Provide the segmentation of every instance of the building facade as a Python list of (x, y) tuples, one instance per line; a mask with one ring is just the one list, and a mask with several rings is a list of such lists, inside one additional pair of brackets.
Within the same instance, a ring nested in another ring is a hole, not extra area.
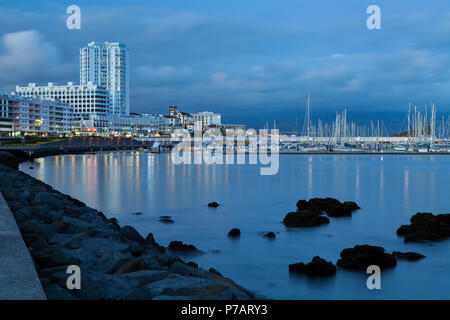
[(145, 114), (134, 114), (129, 116), (111, 115), (104, 116), (100, 115), (91, 115), (90, 119), (82, 122), (80, 133), (94, 133), (102, 135), (121, 135), (140, 136), (169, 135), (171, 131), (171, 128), (168, 120), (163, 115)]
[(33, 135), (48, 136), (69, 134), (71, 130), (71, 108), (69, 104), (58, 101), (36, 99), (24, 97), (17, 95), (0, 94), (0, 103), (2, 112), (0, 120), (1, 126), (0, 134), (9, 136), (24, 135)]
[(216, 114), (212, 112), (204, 111), (205, 112), (200, 112), (192, 115), (196, 124), (201, 123), (203, 128), (209, 127), (209, 126), (213, 125), (217, 126), (221, 126), (222, 122), (221, 121), (221, 114)]
[(117, 42), (89, 42), (87, 46), (80, 49), (80, 84), (84, 85), (91, 83), (104, 87), (108, 90), (110, 111), (109, 113), (117, 115), (130, 115), (129, 103), (128, 51), (125, 44)]
[(75, 128), (79, 125), (80, 121), (89, 119), (90, 114), (94, 114), (105, 115), (109, 114), (109, 94), (105, 87), (89, 83), (85, 85), (74, 85), (71, 81), (66, 85), (55, 85), (49, 82), (47, 86), (38, 86), (34, 83), (29, 83), (28, 86), (16, 86), (16, 93), (25, 97), (42, 99), (47, 100), (55, 100), (70, 104), (71, 108), (73, 124)]

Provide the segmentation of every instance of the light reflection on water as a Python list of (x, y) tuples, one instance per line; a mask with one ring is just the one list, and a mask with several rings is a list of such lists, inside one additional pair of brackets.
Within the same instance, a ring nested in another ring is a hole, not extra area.
[[(271, 298), (296, 299), (343, 299), (352, 298), (385, 299), (450, 298), (450, 241), (432, 244), (406, 244), (394, 233), (399, 226), (408, 222), (411, 215), (419, 211), (441, 213), (449, 211), (448, 184), (450, 177), (450, 156), (412, 155), (280, 155), (280, 172), (274, 176), (260, 176), (258, 165), (174, 165), (167, 154), (156, 155), (146, 153), (115, 152), (97, 154), (56, 156), (35, 160), (34, 170), (29, 170), (29, 164), (22, 164), (22, 170), (116, 219), (123, 225), (132, 225), (145, 236), (149, 231), (154, 234), (157, 241), (164, 245), (175, 239), (194, 244), (207, 254), (191, 258), (205, 268), (213, 267), (250, 290)], [(400, 262), (396, 268), (382, 274), (382, 291), (369, 291), (365, 284), (367, 275), (342, 270), (332, 279), (309, 279), (288, 274), (288, 264), (300, 261), (309, 261), (315, 254), (336, 263), (341, 249), (364, 243), (383, 246), (388, 250), (415, 251), (425, 254), (427, 258), (418, 262)], [(294, 210), (297, 200), (325, 196), (357, 202), (362, 208), (350, 218), (331, 219), (330, 225), (311, 229), (288, 230), (280, 223), (287, 212)], [(226, 237), (227, 231), (238, 226), (243, 234), (239, 241), (231, 241)], [(171, 215), (176, 223), (169, 225), (159, 223), (158, 216)], [(271, 230), (277, 233), (276, 241), (267, 241), (260, 234)], [(207, 208), (206, 203), (216, 201), (222, 205), (216, 209)], [(144, 212), (138, 216), (134, 212)]]

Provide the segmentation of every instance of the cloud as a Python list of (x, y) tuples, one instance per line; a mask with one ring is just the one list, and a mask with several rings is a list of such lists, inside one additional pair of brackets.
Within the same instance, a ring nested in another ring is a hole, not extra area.
[(10, 89), (14, 84), (25, 83), (46, 79), (51, 82), (53, 78), (58, 78), (65, 73), (67, 66), (65, 66), (58, 49), (53, 43), (44, 41), (42, 35), (37, 31), (31, 30), (3, 34), (1, 41), (0, 66), (0, 82), (8, 82)]

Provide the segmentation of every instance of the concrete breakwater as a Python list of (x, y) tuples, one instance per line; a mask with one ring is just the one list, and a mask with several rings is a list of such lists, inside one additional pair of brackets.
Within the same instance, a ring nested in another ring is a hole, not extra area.
[[(27, 159), (27, 155), (0, 151), (0, 191), (8, 204), (20, 230), (24, 241), (33, 259), (41, 284), (48, 299), (250, 299), (254, 297), (252, 293), (219, 274), (199, 268), (193, 263), (186, 263), (179, 258), (167, 252), (165, 248), (156, 243), (151, 233), (144, 238), (131, 226), (120, 226), (114, 218), (109, 219), (102, 213), (67, 195), (62, 194), (48, 185), (17, 170), (18, 163)], [(69, 265), (79, 266), (81, 271), (81, 288), (69, 290), (67, 286), (67, 279), (71, 275), (66, 272)]]

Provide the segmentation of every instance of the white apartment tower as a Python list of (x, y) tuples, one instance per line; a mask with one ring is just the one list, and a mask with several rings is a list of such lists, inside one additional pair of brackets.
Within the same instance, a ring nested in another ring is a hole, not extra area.
[(129, 115), (129, 102), (128, 51), (125, 44), (117, 42), (89, 42), (87, 46), (80, 49), (80, 84), (85, 85), (89, 83), (95, 84), (106, 88), (109, 93), (110, 114), (121, 115)]

